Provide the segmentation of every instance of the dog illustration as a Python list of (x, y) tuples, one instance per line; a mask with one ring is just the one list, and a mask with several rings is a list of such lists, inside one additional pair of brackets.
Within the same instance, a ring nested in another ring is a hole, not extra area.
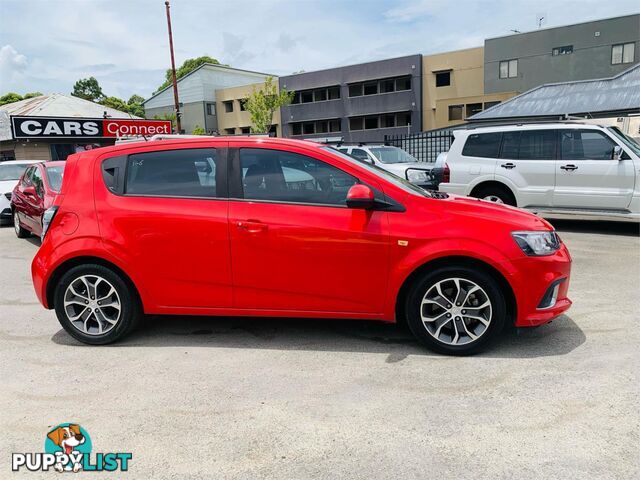
[[(73, 453), (77, 453), (74, 448), (84, 443), (86, 439), (80, 430), (80, 426), (75, 424), (71, 424), (66, 427), (59, 427), (47, 434), (48, 438), (61, 448), (66, 455)], [(58, 472), (62, 472), (65, 469), (60, 460), (59, 460), (54, 467)], [(77, 472), (81, 468), (81, 464), (73, 464), (73, 472)], [(69, 461), (67, 464), (67, 470), (71, 470), (70, 463)]]

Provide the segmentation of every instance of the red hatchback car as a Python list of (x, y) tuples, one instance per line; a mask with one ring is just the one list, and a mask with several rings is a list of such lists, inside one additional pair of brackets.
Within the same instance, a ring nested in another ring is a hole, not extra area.
[(45, 238), (32, 264), (34, 287), (43, 306), (55, 309), (60, 323), (70, 335), (87, 344), (107, 344), (131, 332), (144, 314), (271, 316), (371, 319), (388, 322), (405, 320), (419, 341), (439, 352), (462, 355), (477, 351), (495, 337), (507, 321), (521, 327), (544, 324), (568, 309), (571, 303), (567, 296), (571, 261), (569, 253), (549, 223), (525, 211), (476, 199), (427, 192), (383, 170), (360, 162), (329, 147), (309, 142), (279, 139), (210, 137), (128, 143), (69, 156), (62, 189), (45, 215)]
[(43, 230), (42, 226), (44, 213), (53, 205), (54, 199), (59, 192), (61, 187), (65, 163), (64, 161), (53, 161), (34, 164), (26, 169), (12, 193), (11, 205), (15, 232), (19, 238), (24, 238), (32, 234), (41, 236)]

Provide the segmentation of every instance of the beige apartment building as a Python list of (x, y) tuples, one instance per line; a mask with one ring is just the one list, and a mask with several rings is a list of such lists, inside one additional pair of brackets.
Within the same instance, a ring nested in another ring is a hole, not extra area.
[[(223, 135), (244, 134), (250, 133), (251, 121), (250, 115), (248, 111), (244, 110), (243, 99), (247, 97), (254, 89), (258, 90), (263, 87), (264, 83), (254, 84), (232, 87), (216, 90), (215, 94), (218, 128), (218, 132)], [(281, 118), (280, 109), (274, 111), (272, 133), (279, 137), (282, 137), (281, 124)], [(277, 78), (274, 79), (277, 86)]]
[(430, 130), (459, 124), (472, 115), (514, 96), (519, 92), (503, 92), (488, 94), (484, 94), (484, 47), (476, 47), (467, 49), (423, 56), (422, 66), (423, 70), (423, 130)]

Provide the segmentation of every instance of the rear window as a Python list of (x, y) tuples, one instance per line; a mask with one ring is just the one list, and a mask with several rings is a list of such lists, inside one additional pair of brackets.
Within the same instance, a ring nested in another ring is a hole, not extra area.
[(125, 193), (135, 195), (193, 197), (218, 197), (216, 176), (221, 169), (216, 168), (218, 160), (215, 149), (185, 149), (183, 150), (162, 151), (131, 155), (127, 160)]
[(46, 173), (48, 182), (52, 190), (59, 192), (61, 188), (63, 178), (64, 166), (54, 166), (52, 167), (46, 167)]
[(463, 148), (462, 155), (464, 156), (490, 158), (498, 158), (502, 134), (499, 132), (495, 133), (472, 134), (468, 136), (467, 140)]

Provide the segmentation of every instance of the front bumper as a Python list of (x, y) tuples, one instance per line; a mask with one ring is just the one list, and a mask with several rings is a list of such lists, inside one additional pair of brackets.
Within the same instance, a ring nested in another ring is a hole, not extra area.
[(4, 224), (5, 223), (10, 223), (12, 219), (12, 213), (10, 203), (10, 199), (7, 198), (6, 194), (2, 193), (4, 194), (0, 194), (0, 222)]
[[(517, 309), (515, 327), (529, 327), (538, 326), (549, 322), (570, 308), (572, 303), (568, 296), (569, 283), (571, 270), (571, 257), (566, 247), (563, 243), (559, 250), (552, 255), (540, 257), (525, 257), (511, 261), (517, 273), (512, 274), (511, 283), (516, 299)], [(557, 292), (553, 302), (549, 302), (549, 289), (558, 284)]]

